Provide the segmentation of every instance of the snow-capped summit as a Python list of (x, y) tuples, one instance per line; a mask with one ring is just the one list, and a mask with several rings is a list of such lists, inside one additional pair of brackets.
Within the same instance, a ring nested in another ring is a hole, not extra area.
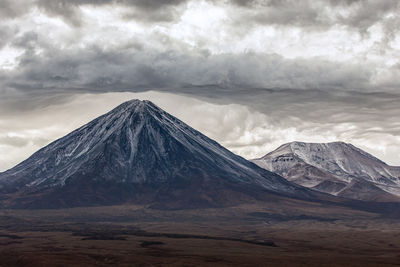
[(291, 142), (283, 145), (261, 158), (252, 161), (259, 166), (279, 174), (291, 181), (304, 186), (335, 195), (351, 198), (366, 200), (396, 200), (400, 194), (400, 167), (396, 167), (390, 166), (375, 157), (360, 149), (350, 144), (342, 142), (320, 143)]
[(149, 101), (132, 100), (124, 103), (69, 134), (43, 148), (12, 169), (0, 174), (0, 192), (10, 196), (6, 202), (12, 206), (78, 206), (123, 203), (127, 201), (146, 203), (158, 203), (175, 202), (177, 206), (222, 205), (246, 198), (250, 198), (270, 192), (293, 196), (310, 196), (310, 191), (292, 184), (281, 177), (258, 167), (254, 164), (232, 153), (220, 145), (164, 111)]

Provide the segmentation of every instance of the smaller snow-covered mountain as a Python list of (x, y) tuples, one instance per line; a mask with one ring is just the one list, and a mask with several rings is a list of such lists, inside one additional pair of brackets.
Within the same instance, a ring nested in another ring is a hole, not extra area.
[(255, 163), (261, 167), (276, 173), (297, 184), (323, 192), (338, 196), (354, 199), (374, 201), (400, 201), (400, 167), (390, 166), (375, 157), (360, 149), (350, 144), (342, 142), (320, 143), (291, 142), (283, 145), (261, 158), (252, 160)]

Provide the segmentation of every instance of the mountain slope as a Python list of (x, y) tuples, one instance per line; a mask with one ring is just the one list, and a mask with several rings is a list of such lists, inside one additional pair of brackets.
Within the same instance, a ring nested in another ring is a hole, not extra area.
[(46, 146), (12, 169), (0, 174), (0, 190), (3, 206), (16, 207), (64, 207), (94, 205), (105, 205), (132, 202), (174, 207), (219, 206), (229, 205), (242, 201), (257, 198), (267, 198), (269, 193), (298, 197), (313, 198), (314, 193), (288, 182), (281, 177), (258, 167), (254, 164), (234, 154), (148, 101), (133, 100), (124, 103), (108, 113), (92, 121), (62, 138)]
[(362, 150), (350, 144), (341, 142), (325, 143), (313, 143), (294, 142), (285, 144), (261, 158), (252, 161), (259, 166), (276, 173), (297, 184), (334, 195), (361, 200), (386, 201), (398, 201), (400, 194), (400, 167), (396, 167), (390, 166)]

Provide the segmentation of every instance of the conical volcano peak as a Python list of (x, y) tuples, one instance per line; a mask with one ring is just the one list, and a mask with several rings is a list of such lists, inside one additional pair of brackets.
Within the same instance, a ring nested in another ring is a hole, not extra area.
[(119, 107), (125, 106), (128, 107), (134, 107), (141, 106), (139, 107), (150, 106), (155, 106), (152, 102), (148, 100), (133, 99), (131, 100), (126, 101), (119, 105)]
[[(235, 202), (242, 197), (253, 199), (254, 194), (264, 197), (266, 192), (288, 195), (300, 195), (309, 196), (310, 192), (291, 184), (281, 177), (262, 169), (231, 152), (149, 101), (135, 99), (123, 103), (109, 112), (97, 118), (60, 139), (43, 148), (15, 167), (0, 175), (0, 193), (12, 194), (29, 191), (31, 206), (41, 205), (46, 206), (74, 206), (121, 203), (128, 201), (163, 203), (169, 201), (181, 206), (222, 205)], [(19, 202), (14, 205), (27, 206)]]
[(168, 114), (150, 101), (146, 100), (133, 99), (128, 101), (124, 102), (107, 113), (99, 117), (88, 124), (82, 127), (78, 130), (86, 128), (87, 129), (94, 129), (98, 134), (101, 132), (108, 132), (116, 130), (120, 130), (134, 127), (140, 124), (147, 123), (155, 119), (159, 122), (165, 120), (165, 114)]
[(172, 116), (150, 101), (146, 100), (133, 99), (125, 102), (121, 104), (106, 114), (98, 118), (106, 118), (108, 122), (112, 118), (118, 118), (118, 120), (127, 122), (132, 119), (137, 120), (134, 118), (140, 118), (140, 120), (135, 122), (143, 121), (141, 120), (147, 121), (152, 119), (149, 118), (153, 118), (159, 122), (166, 122), (182, 124), (179, 120)]
[(161, 111), (157, 106), (150, 101), (146, 100), (132, 99), (121, 104), (112, 110), (111, 112), (129, 112), (134, 113), (143, 112), (149, 109), (157, 109)]

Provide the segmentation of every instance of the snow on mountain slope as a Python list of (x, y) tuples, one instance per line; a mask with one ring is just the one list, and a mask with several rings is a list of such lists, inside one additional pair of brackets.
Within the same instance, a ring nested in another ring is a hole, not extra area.
[(62, 138), (46, 146), (12, 169), (0, 174), (0, 192), (8, 196), (5, 201), (6, 205), (35, 206), (77, 206), (120, 203), (128, 201), (145, 202), (164, 202), (171, 199), (184, 205), (200, 203), (214, 205), (257, 195), (255, 191), (272, 192), (292, 196), (312, 196), (312, 192), (288, 182), (280, 176), (260, 168), (254, 164), (232, 153), (204, 135), (159, 108), (149, 101), (132, 100), (124, 103), (108, 113), (92, 121)]
[[(253, 160), (254, 163), (268, 170), (278, 173), (290, 181), (320, 191), (349, 198), (368, 200), (377, 200), (381, 199), (386, 201), (397, 200), (393, 195), (400, 196), (400, 167), (396, 167), (390, 166), (362, 150), (352, 145), (343, 142), (321, 143), (313, 143), (294, 142), (285, 144), (261, 158)], [(363, 190), (363, 193), (356, 193)]]

